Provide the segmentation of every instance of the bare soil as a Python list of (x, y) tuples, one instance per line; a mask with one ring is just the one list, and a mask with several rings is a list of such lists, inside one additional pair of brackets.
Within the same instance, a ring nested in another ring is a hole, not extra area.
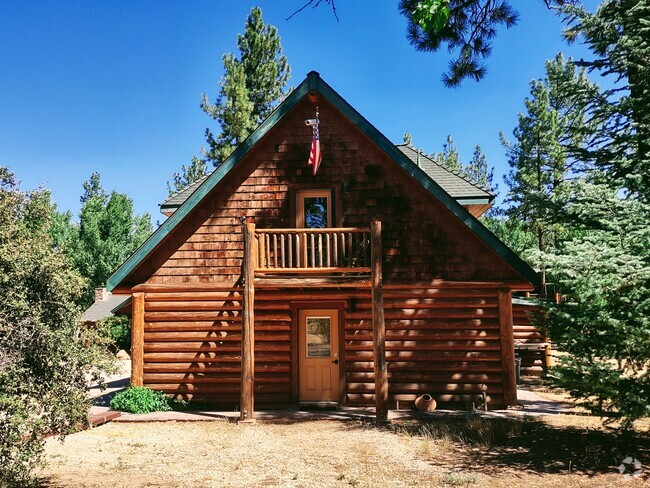
[[(539, 419), (484, 419), (393, 422), (388, 428), (352, 421), (313, 420), (302, 422), (259, 422), (253, 425), (239, 425), (224, 420), (211, 422), (111, 423), (67, 437), (63, 443), (49, 438), (46, 448), (48, 466), (40, 473), (43, 486), (62, 487), (126, 486), (139, 487), (235, 487), (250, 486), (313, 487), (492, 486), (499, 487), (648, 486), (650, 470), (650, 436), (646, 428), (625, 439), (608, 429), (602, 428), (598, 419), (589, 416), (556, 415)], [(644, 464), (645, 478), (625, 478), (616, 468), (627, 454), (635, 454)]]

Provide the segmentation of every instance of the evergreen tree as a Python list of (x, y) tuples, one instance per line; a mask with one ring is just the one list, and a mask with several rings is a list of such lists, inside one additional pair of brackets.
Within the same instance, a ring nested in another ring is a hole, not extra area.
[(181, 173), (174, 173), (173, 178), (173, 185), (167, 182), (168, 193), (170, 197), (188, 186), (208, 174), (207, 165), (205, 161), (197, 157), (193, 157), (191, 162), (188, 166), (182, 165)]
[[(584, 171), (568, 208), (569, 223), (580, 233), (548, 257), (565, 298), (558, 306), (548, 307), (547, 324), (553, 338), (566, 353), (555, 371), (559, 383), (593, 412), (623, 418), (623, 426), (630, 426), (633, 420), (650, 414), (650, 230), (650, 175), (648, 161), (649, 95), (648, 85), (650, 78), (647, 61), (650, 57), (650, 0), (614, 0), (603, 2), (593, 14), (578, 6), (568, 6), (563, 9), (570, 25), (567, 35), (570, 40), (583, 39), (594, 57), (579, 64), (606, 76), (607, 88), (588, 95), (587, 125), (600, 127), (573, 153), (587, 168), (592, 165), (596, 170)], [(583, 94), (579, 86), (569, 85), (566, 92)]]
[(463, 169), (463, 175), (475, 183), (491, 192), (496, 194), (498, 186), (494, 181), (494, 168), (488, 166), (487, 159), (480, 145), (476, 145), (471, 160)]
[(94, 288), (104, 286), (108, 277), (148, 238), (152, 231), (151, 217), (147, 214), (134, 215), (132, 201), (127, 196), (113, 191), (109, 196), (101, 185), (99, 174), (95, 172), (88, 182), (84, 183), (84, 194), (81, 199), (83, 204), (79, 214), (79, 225), (77, 238), (74, 247), (74, 263), (79, 273), (89, 281), (83, 301), (86, 305), (92, 302)]
[(284, 90), (290, 75), (290, 68), (286, 58), (283, 54), (279, 36), (276, 27), (263, 23), (261, 8), (256, 7), (251, 10), (246, 22), (244, 34), (239, 34), (237, 43), (239, 51), (239, 58), (231, 53), (223, 56), (225, 73), (220, 83), (220, 94), (215, 104), (210, 103), (207, 95), (203, 94), (201, 107), (207, 115), (218, 121), (221, 127), (221, 131), (215, 138), (210, 129), (206, 129), (206, 139), (209, 147), (204, 150), (205, 159), (218, 167), (230, 154), (271, 112), (285, 94)]
[(443, 146), (443, 152), (431, 155), (432, 158), (451, 171), (455, 173), (460, 174), (462, 170), (462, 165), (459, 158), (459, 154), (452, 137), (449, 133), (445, 143)]
[[(585, 140), (594, 128), (586, 122), (587, 94), (596, 91), (596, 87), (587, 78), (584, 72), (577, 72), (574, 65), (559, 54), (551, 61), (546, 61), (546, 75), (544, 79), (531, 81), (531, 97), (525, 100), (527, 113), (519, 115), (519, 126), (514, 130), (515, 142), (511, 144), (501, 135), (503, 145), (506, 149), (510, 171), (505, 180), (509, 187), (506, 203), (512, 204), (506, 212), (509, 217), (524, 222), (536, 238), (536, 248), (528, 250), (525, 256), (540, 271), (540, 294), (545, 296), (546, 266), (543, 255), (556, 246), (559, 234), (562, 230), (563, 216), (570, 196), (572, 175), (584, 169), (578, 160), (569, 156), (584, 146)], [(572, 92), (567, 91), (569, 86), (577, 88)]]
[(609, 87), (589, 95), (591, 119), (604, 128), (594, 135), (579, 156), (606, 171), (612, 184), (639, 194), (645, 201), (650, 201), (650, 69), (650, 26), (647, 21), (650, 16), (650, 0), (609, 0), (603, 2), (593, 14), (580, 5), (565, 5), (561, 11), (568, 18), (569, 28), (564, 32), (569, 41), (581, 40), (588, 45), (593, 54), (593, 59), (580, 60), (578, 64), (607, 78)]
[(597, 415), (623, 419), (623, 427), (628, 427), (636, 419), (650, 415), (650, 244), (650, 206), (635, 198), (621, 198), (619, 192), (604, 184), (586, 180), (576, 192), (569, 210), (573, 223), (575, 237), (565, 242), (560, 250), (546, 257), (564, 298), (562, 304), (547, 307), (545, 322), (551, 336), (567, 354), (562, 356), (554, 371), (559, 385), (565, 388), (587, 408)]
[(495, 35), (500, 24), (508, 28), (512, 27), (518, 22), (518, 15), (507, 0), (496, 1), (484, 0), (399, 0), (399, 10), (408, 20), (407, 37), (410, 43), (419, 51), (437, 52), (445, 43), (449, 52), (456, 52), (458, 56), (449, 63), (449, 71), (442, 76), (443, 83), (449, 87), (457, 87), (465, 77), (478, 81), (484, 77), (486, 68), (482, 61), (491, 54), (491, 42)]

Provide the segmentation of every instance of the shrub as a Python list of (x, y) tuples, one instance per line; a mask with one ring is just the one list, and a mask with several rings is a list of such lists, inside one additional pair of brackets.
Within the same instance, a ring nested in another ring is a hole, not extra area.
[(77, 301), (81, 296), (84, 284), (83, 279), (74, 271), (65, 253), (53, 243), (50, 233), (56, 211), (46, 190), (41, 189), (26, 193), (19, 190), (15, 177), (6, 167), (0, 167), (0, 486), (28, 486), (35, 482), (33, 472), (41, 463), (45, 435), (67, 435), (86, 425), (89, 402), (86, 394), (87, 374), (93, 372), (93, 366), (103, 369), (112, 362), (100, 337), (92, 329), (80, 327)]
[(117, 315), (104, 318), (99, 323), (100, 330), (111, 340), (114, 345), (115, 351), (122, 349), (128, 352), (131, 346), (131, 322), (129, 317), (124, 315)]
[(161, 391), (157, 391), (144, 387), (129, 387), (129, 388), (117, 394), (110, 402), (110, 407), (114, 410), (131, 413), (140, 414), (155, 412), (171, 411), (173, 402)]

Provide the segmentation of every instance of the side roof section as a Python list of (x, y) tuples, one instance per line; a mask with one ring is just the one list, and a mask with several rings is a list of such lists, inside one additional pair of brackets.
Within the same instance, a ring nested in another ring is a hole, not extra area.
[[(462, 205), (483, 204), (493, 203), (494, 195), (467, 179), (449, 170), (427, 156), (418, 152), (410, 146), (406, 145), (395, 146), (406, 155), (414, 165), (418, 166), (448, 193)], [(182, 190), (176, 193), (159, 205), (162, 213), (168, 216), (174, 213), (210, 175), (206, 175)]]
[(537, 273), (477, 220), (426, 173), (416, 165), (323, 80), (317, 72), (311, 71), (306, 78), (244, 142), (236, 148), (218, 169), (211, 173), (166, 221), (159, 227), (139, 249), (134, 252), (107, 281), (107, 290), (112, 290), (123, 282), (135, 268), (151, 254), (173, 230), (244, 157), (299, 101), (309, 93), (318, 93), (325, 98), (365, 135), (404, 170), (447, 208), (454, 215), (468, 227), (527, 281), (536, 285), (538, 280)]
[(403, 153), (417, 166), (418, 166), (449, 194), (454, 198), (462, 205), (473, 204), (471, 203), (484, 204), (491, 203), (495, 198), (493, 194), (466, 178), (451, 171), (426, 155), (418, 151), (411, 146), (404, 144), (395, 146)]

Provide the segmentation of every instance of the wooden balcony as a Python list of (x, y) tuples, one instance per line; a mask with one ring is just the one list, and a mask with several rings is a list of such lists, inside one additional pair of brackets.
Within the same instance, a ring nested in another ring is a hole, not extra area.
[(313, 229), (289, 228), (287, 229), (255, 229), (252, 258), (255, 274), (260, 276), (279, 275), (304, 275), (315, 276), (338, 275), (369, 275), (371, 271), (371, 261), (370, 228), (327, 228)]

